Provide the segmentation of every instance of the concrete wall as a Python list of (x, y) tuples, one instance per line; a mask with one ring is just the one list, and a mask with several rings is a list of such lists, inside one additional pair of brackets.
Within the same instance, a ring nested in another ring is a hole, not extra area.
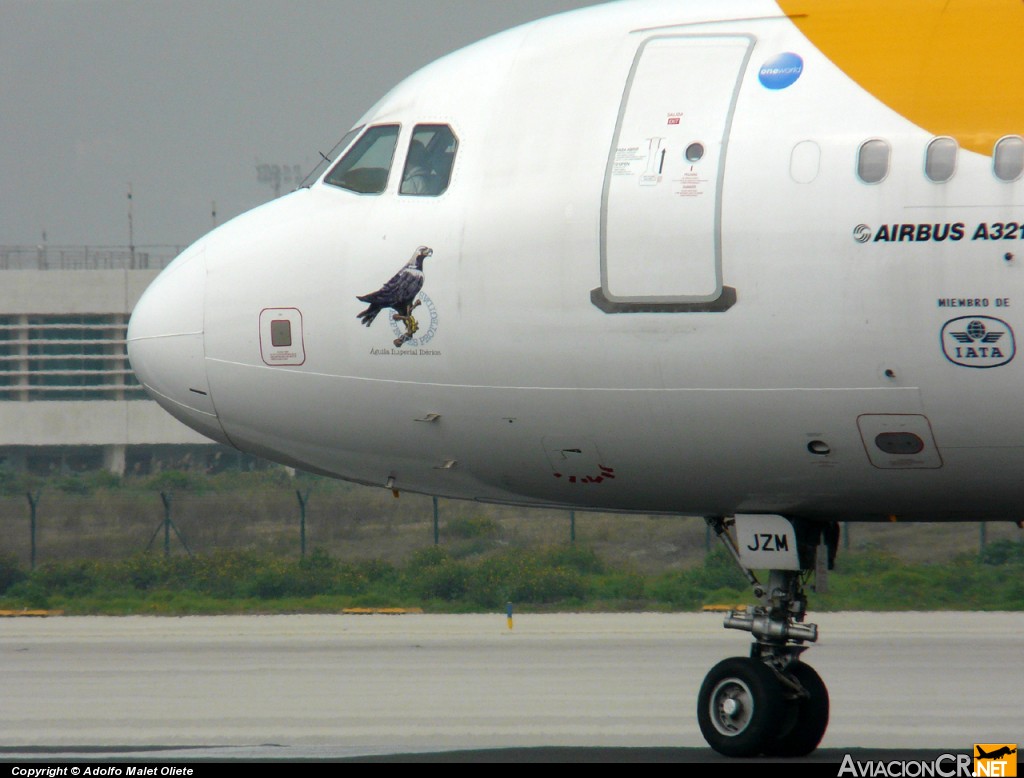
[(24, 314), (129, 314), (145, 289), (158, 274), (159, 270), (88, 270), (66, 271), (8, 270), (0, 274), (0, 313), (11, 315)]
[(77, 445), (131, 445), (148, 444), (193, 445), (213, 442), (173, 418), (152, 400), (122, 401), (102, 401), (0, 402), (0, 446), (21, 445), (34, 446)]
[[(201, 445), (214, 443), (179, 422), (152, 401), (135, 399), (127, 401), (104, 400), (86, 401), (0, 401), (0, 446), (109, 446), (105, 461), (110, 469), (118, 471), (124, 468), (124, 447), (142, 445)], [(158, 270), (8, 270), (0, 273), (0, 315), (128, 315), (146, 288), (158, 274)]]

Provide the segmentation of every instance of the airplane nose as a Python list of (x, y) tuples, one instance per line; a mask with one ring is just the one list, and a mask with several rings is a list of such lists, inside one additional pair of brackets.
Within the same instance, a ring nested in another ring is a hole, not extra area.
[(205, 365), (204, 318), (206, 279), (206, 248), (201, 244), (180, 257), (158, 276), (144, 293), (132, 313), (127, 334), (127, 346), (131, 366), (147, 392), (169, 413), (198, 432), (226, 445), (231, 445), (218, 419), (208, 383)]

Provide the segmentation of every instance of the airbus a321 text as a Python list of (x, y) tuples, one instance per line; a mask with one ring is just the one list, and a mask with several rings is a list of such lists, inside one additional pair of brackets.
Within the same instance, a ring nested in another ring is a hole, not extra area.
[[(499, 504), (704, 516), (748, 573), (761, 606), (728, 615), (725, 626), (753, 633), (751, 656), (723, 660), (705, 678), (697, 703), (700, 729), (712, 747), (725, 755), (803, 755), (817, 747), (829, 722), (827, 687), (801, 656), (818, 631), (805, 620), (804, 580), (822, 544), (834, 558), (840, 521), (1020, 521), (1024, 462), (1024, 358), (1016, 360), (1016, 335), (1024, 326), (1024, 59), (1018, 50), (1024, 7), (1018, 0), (907, 2), (827, 0), (641, 0), (606, 4), (525, 25), (451, 54), (411, 76), (373, 106), (300, 189), (231, 221), (198, 241), (160, 275), (137, 306), (128, 329), (130, 359), (143, 385), (170, 413), (214, 440), (299, 468), (365, 484)], [(749, 571), (770, 570), (763, 584)]]

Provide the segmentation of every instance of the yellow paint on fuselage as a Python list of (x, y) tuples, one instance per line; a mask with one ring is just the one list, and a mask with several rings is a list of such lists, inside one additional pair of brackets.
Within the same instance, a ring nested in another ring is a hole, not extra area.
[(934, 135), (954, 136), (963, 148), (991, 156), (995, 142), (1005, 135), (1024, 135), (1024, 1), (1007, 0), (777, 0), (782, 9), (817, 48), (864, 89), (910, 121)]

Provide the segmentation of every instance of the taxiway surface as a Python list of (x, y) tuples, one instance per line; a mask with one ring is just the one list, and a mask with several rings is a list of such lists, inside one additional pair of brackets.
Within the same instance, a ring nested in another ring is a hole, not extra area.
[[(625, 747), (705, 747), (697, 726), (694, 701), (705, 672), (722, 658), (748, 653), (749, 635), (723, 630), (721, 614), (636, 614), (518, 615), (510, 632), (503, 615), (287, 616), (152, 618), (74, 617), (0, 620), (0, 748), (7, 759), (27, 753), (74, 754), (84, 746), (124, 750), (152, 746), (187, 748), (163, 756), (173, 759), (253, 749), (256, 756), (337, 756), (443, 750), (550, 746)], [(972, 744), (1024, 741), (1024, 668), (1021, 664), (1024, 613), (813, 614), (822, 638), (804, 657), (826, 680), (832, 701), (831, 722), (823, 748), (970, 749)]]

